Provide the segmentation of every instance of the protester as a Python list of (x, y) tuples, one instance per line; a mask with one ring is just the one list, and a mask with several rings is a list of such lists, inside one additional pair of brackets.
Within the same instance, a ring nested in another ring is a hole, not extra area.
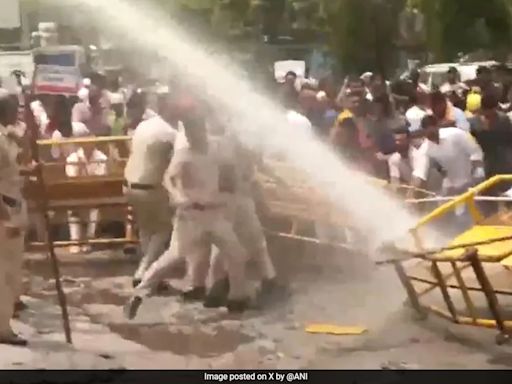
[[(75, 151), (70, 154), (66, 159), (66, 165), (65, 170), (67, 177), (72, 178), (80, 177), (103, 176), (107, 175), (107, 156), (99, 150), (95, 148), (95, 144), (91, 142), (77, 145)], [(75, 246), (71, 246), (69, 252), (73, 254), (90, 252), (91, 248), (87, 241), (95, 238), (97, 228), (100, 217), (98, 209), (83, 210), (77, 209), (68, 212), (70, 237), (72, 241), (82, 241), (86, 244)], [(80, 138), (89, 138), (93, 137), (86, 127), (83, 125), (75, 131), (75, 137)], [(82, 229), (85, 224), (86, 230), (85, 237)]]
[(482, 98), (480, 94), (473, 91), (472, 91), (467, 95), (466, 100), (466, 105), (465, 112), (468, 119), (471, 123), (471, 118), (480, 111), (481, 105), (481, 100)]
[(443, 189), (443, 194), (447, 196), (452, 196), (466, 192), (468, 188), (474, 185), (476, 180), (480, 180), (484, 177), (483, 160), (483, 154), (481, 149), (468, 133), (457, 128), (451, 127), (446, 128), (441, 125), (442, 123), (433, 115), (428, 115), (423, 118), (421, 127), (424, 140), (419, 150), (422, 158), (415, 169), (414, 174), (422, 182), (420, 186), (427, 180), (431, 161), (437, 162), (441, 167), (444, 172)]
[(366, 151), (363, 151), (359, 143), (359, 133), (354, 119), (350, 117), (346, 117), (344, 118), (339, 118), (335, 126), (331, 130), (329, 137), (329, 142), (331, 146), (339, 156), (349, 161), (355, 168), (360, 170), (365, 173), (372, 174), (373, 170), (372, 164), (369, 160)]
[(465, 115), (464, 111), (454, 106), (447, 98), (444, 94), (439, 91), (435, 91), (430, 96), (430, 103), (433, 115), (436, 117), (438, 122), (441, 127), (457, 127), (464, 131), (469, 132), (469, 123)]
[[(394, 131), (395, 148), (396, 152), (391, 155), (388, 159), (389, 173), (391, 185), (397, 190), (399, 185), (413, 185), (414, 179), (414, 170), (420, 169), (424, 160), (420, 148), (423, 141), (418, 141), (413, 138), (421, 129), (421, 127), (412, 134), (409, 127), (405, 126)], [(429, 172), (427, 176), (415, 174), (424, 181), (422, 185), (426, 190), (437, 193), (440, 192), (440, 182), (441, 176), (434, 167), (429, 167)], [(409, 188), (407, 196), (412, 198), (414, 191)]]
[(310, 102), (304, 95), (300, 101), (295, 93), (291, 91), (288, 91), (283, 94), (282, 98), (282, 102), (287, 111), (286, 113), (286, 117), (290, 125), (306, 134), (313, 135), (314, 133), (313, 127), (310, 120), (306, 116), (308, 103)]
[(109, 124), (111, 127), (111, 132), (112, 136), (120, 136), (124, 134), (125, 127), (127, 123), (125, 116), (125, 108), (123, 95), (120, 93), (110, 93), (110, 99), (111, 109), (109, 119)]
[(110, 136), (112, 127), (109, 125), (110, 103), (107, 92), (105, 91), (102, 77), (98, 75), (92, 78), (89, 88), (88, 96), (86, 101), (81, 101), (74, 106), (72, 112), (72, 122), (80, 122), (86, 125), (87, 129), (96, 136)]
[[(48, 133), (51, 133), (51, 140), (60, 141), (70, 138), (83, 136), (83, 133), (88, 130), (84, 124), (80, 122), (71, 122), (71, 115), (72, 110), (71, 105), (71, 101), (64, 95), (55, 96), (55, 107), (49, 119), (47, 130)], [(51, 146), (51, 155), (54, 160), (64, 160), (76, 150), (75, 144), (56, 144)]]
[[(471, 124), (471, 132), (482, 149), (484, 154), (485, 173), (488, 178), (500, 174), (512, 174), (512, 124), (508, 116), (504, 113), (498, 111), (498, 101), (494, 93), (489, 94), (484, 94), (481, 100), (481, 109), (479, 113), (470, 120)], [(494, 190), (494, 193), (502, 192), (508, 188), (506, 183)]]
[(453, 93), (457, 94), (459, 97), (463, 97), (463, 93), (469, 88), (460, 80), (460, 74), (456, 67), (451, 66), (447, 72), (447, 81), (441, 86), (439, 90), (444, 94), (449, 95)]
[(479, 88), (482, 94), (492, 94), (499, 99), (500, 96), (500, 92), (498, 88), (494, 82), (493, 83), (492, 72), (490, 68), (485, 66), (479, 66), (477, 69), (475, 83)]
[[(413, 173), (413, 187), (422, 187), (427, 182), (432, 163), (438, 164), (443, 175), (442, 189), (441, 193), (445, 196), (455, 196), (466, 192), (469, 188), (482, 181), (484, 176), (483, 159), (483, 154), (481, 149), (474, 139), (466, 132), (454, 127), (444, 128), (435, 116), (427, 114), (422, 121), (422, 132), (424, 140), (419, 149), (418, 156)], [(455, 208), (454, 215), (446, 217), (446, 231), (455, 234), (468, 229), (472, 224), (472, 220), (464, 206), (460, 206)]]
[(411, 105), (409, 109), (405, 113), (405, 117), (409, 125), (409, 129), (411, 132), (415, 132), (421, 129), (421, 121), (427, 114), (431, 113), (430, 108), (430, 102), (429, 95), (422, 89), (418, 89), (409, 97), (409, 101)]

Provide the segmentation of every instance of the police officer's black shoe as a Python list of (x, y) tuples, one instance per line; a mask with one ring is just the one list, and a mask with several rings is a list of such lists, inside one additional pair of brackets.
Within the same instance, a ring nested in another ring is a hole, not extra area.
[(207, 294), (204, 302), (204, 307), (209, 308), (218, 308), (226, 305), (227, 298), (229, 291), (229, 281), (226, 277), (226, 279), (222, 279), (215, 282), (210, 289)]
[(230, 287), (229, 280), (227, 278), (216, 281), (213, 285), (212, 285), (208, 293), (209, 296), (219, 297), (220, 298), (227, 299), (229, 292)]
[(275, 278), (273, 279), (264, 279), (261, 283), (261, 295), (267, 296), (272, 294), (281, 288), (277, 282)]
[(241, 299), (239, 300), (228, 300), (226, 306), (228, 310), (229, 313), (242, 313), (249, 308), (249, 300), (245, 299)]
[(218, 308), (222, 307), (226, 305), (226, 298), (219, 297), (207, 295), (203, 303), (204, 308)]
[(137, 314), (139, 308), (142, 303), (142, 298), (139, 296), (135, 296), (131, 298), (130, 299), (124, 308), (124, 312), (127, 319), (131, 320), (135, 318)]
[(188, 302), (199, 301), (204, 300), (206, 296), (206, 288), (204, 287), (196, 287), (182, 293), (182, 297), (184, 301)]
[(15, 346), (27, 346), (28, 342), (24, 339), (14, 333), (4, 336), (0, 336), (0, 344), (3, 344)]

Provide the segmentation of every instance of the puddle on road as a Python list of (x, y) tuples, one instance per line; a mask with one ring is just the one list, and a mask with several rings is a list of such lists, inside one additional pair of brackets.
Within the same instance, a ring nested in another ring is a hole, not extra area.
[(202, 358), (206, 358), (218, 356), (227, 353), (235, 351), (240, 345), (252, 342), (255, 338), (238, 331), (225, 329), (219, 326), (211, 332), (207, 332), (197, 327), (187, 327), (186, 331), (178, 329), (170, 329), (168, 325), (152, 325), (152, 326), (133, 324), (109, 324), (110, 329), (124, 338), (145, 346), (152, 350), (159, 351), (167, 351), (179, 355), (193, 355)]
[[(118, 324), (111, 324), (89, 316), (91, 322), (102, 324), (109, 327), (111, 331), (128, 340), (135, 342), (155, 351), (165, 351), (180, 355), (192, 355), (203, 358), (213, 357), (235, 351), (240, 345), (252, 342), (255, 338), (236, 330), (227, 329), (219, 325), (213, 328), (205, 329), (198, 325), (190, 325), (190, 320), (170, 326), (169, 324), (147, 325), (122, 323)], [(76, 265), (61, 265), (61, 275), (67, 279), (63, 284), (66, 288), (68, 305), (72, 307), (81, 308), (90, 304), (124, 306), (128, 297), (121, 292), (116, 292), (116, 287), (96, 287), (91, 284), (95, 280), (110, 277), (131, 276), (134, 268), (129, 262), (100, 262), (95, 263)], [(40, 287), (31, 286), (30, 296), (37, 297), (57, 303), (57, 299), (53, 284), (49, 281), (52, 277), (48, 263), (29, 263), (28, 268), (29, 274), (43, 279)]]

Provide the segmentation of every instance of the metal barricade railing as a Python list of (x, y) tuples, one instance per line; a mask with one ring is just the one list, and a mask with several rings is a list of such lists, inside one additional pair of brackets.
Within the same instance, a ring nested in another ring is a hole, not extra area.
[[(125, 233), (123, 237), (101, 238), (81, 238), (77, 240), (54, 241), (52, 246), (59, 247), (86, 245), (114, 245), (133, 244), (137, 242), (134, 229), (134, 220), (132, 212), (123, 193), (124, 168), (131, 138), (126, 136), (115, 137), (72, 138), (60, 140), (38, 140), (37, 144), (40, 148), (72, 146), (76, 149), (84, 145), (92, 145), (107, 156), (105, 175), (68, 177), (65, 171), (66, 165), (78, 165), (67, 163), (65, 158), (52, 159), (48, 161), (40, 160), (40, 164), (45, 193), (45, 197), (41, 196), (39, 181), (29, 174), (27, 175), (24, 192), (29, 206), (29, 212), (38, 216), (43, 205), (49, 212), (52, 219), (51, 225), (68, 223), (68, 211), (87, 211), (95, 208), (106, 214), (100, 214), (100, 221), (120, 221), (125, 223)], [(39, 249), (45, 246), (45, 239), (44, 234), (39, 234), (37, 240), (27, 244), (32, 249)], [(97, 160), (88, 160), (87, 165), (103, 163)], [(45, 204), (40, 204), (40, 198), (46, 199)]]
[[(307, 177), (295, 168), (282, 161), (265, 161), (263, 166), (259, 171), (257, 179), (261, 188), (266, 211), (272, 216), (263, 222), (267, 234), (273, 236), (356, 251), (361, 252), (366, 252), (366, 243), (361, 236), (352, 236), (343, 232), (349, 231), (353, 234), (360, 232), (351, 216), (332, 204), (327, 196), (309, 183)], [(396, 194), (399, 199), (404, 198), (408, 191), (412, 189), (421, 196), (436, 197), (435, 193), (406, 185), (393, 185), (387, 181), (369, 176), (366, 176), (367, 181), (375, 186)], [(331, 239), (320, 238), (316, 232), (316, 224), (333, 228), (332, 232), (338, 234)], [(282, 225), (273, 225), (273, 219), (280, 222), (287, 221)], [(344, 240), (348, 238), (353, 241)]]
[[(498, 295), (512, 296), (512, 289), (495, 289), (483, 263), (502, 263), (512, 257), (512, 221), (497, 225), (489, 222), (477, 205), (478, 202), (495, 202), (501, 204), (512, 202), (512, 198), (497, 196), (482, 196), (479, 195), (500, 184), (512, 181), (512, 175), (500, 175), (491, 178), (461, 195), (454, 197), (440, 197), (410, 200), (409, 203), (417, 204), (427, 202), (445, 202), (419, 220), (410, 232), (414, 240), (415, 249), (402, 249), (392, 245), (389, 250), (390, 258), (384, 262), (393, 264), (399, 278), (407, 293), (409, 302), (414, 309), (422, 315), (432, 312), (460, 324), (470, 324), (476, 326), (499, 329), (496, 341), (500, 344), (509, 340), (512, 333), (512, 321), (505, 318), (503, 309), (498, 300)], [(447, 245), (436, 249), (427, 249), (419, 230), (455, 211), (461, 204), (467, 207), (473, 224), (472, 228), (464, 232)], [(446, 307), (446, 311), (432, 305), (421, 304), (419, 299), (438, 288)], [(472, 298), (471, 292), (479, 292), (484, 295), (491, 318), (480, 318), (476, 306)], [(412, 259), (421, 260), (430, 272), (430, 278), (418, 275), (418, 265), (413, 266), (416, 272), (408, 271), (409, 266), (407, 261)], [(451, 293), (455, 289), (460, 291), (467, 315), (458, 312)], [(466, 270), (472, 270), (477, 283), (468, 284), (466, 280), (472, 276), (463, 275)], [(471, 238), (472, 233), (477, 233), (482, 227), (485, 235)], [(446, 265), (453, 271), (443, 274), (442, 269)], [(420, 291), (417, 287), (418, 283), (428, 287)], [(501, 248), (487, 248), (496, 246), (501, 243)]]

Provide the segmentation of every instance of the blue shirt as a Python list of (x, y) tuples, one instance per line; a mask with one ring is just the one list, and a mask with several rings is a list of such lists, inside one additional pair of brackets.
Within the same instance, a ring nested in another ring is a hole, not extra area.
[(453, 108), (453, 114), (455, 121), (455, 125), (456, 127), (465, 131), (468, 132), (470, 131), (470, 124), (465, 114), (461, 109), (454, 107)]

